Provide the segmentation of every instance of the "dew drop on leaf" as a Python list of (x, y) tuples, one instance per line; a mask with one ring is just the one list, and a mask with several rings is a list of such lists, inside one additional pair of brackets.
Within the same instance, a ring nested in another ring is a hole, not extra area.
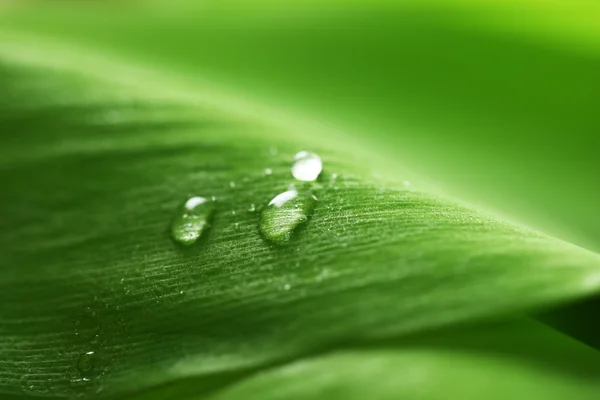
[(93, 351), (89, 351), (80, 355), (80, 356), (77, 363), (77, 368), (82, 374), (91, 371), (94, 365), (94, 353)]
[(299, 193), (296, 189), (292, 189), (275, 196), (261, 214), (259, 225), (259, 230), (263, 237), (269, 241), (278, 244), (282, 244), (290, 240), (295, 229), (308, 220), (312, 213), (317, 200), (311, 193)]
[(301, 181), (315, 181), (321, 172), (323, 167), (321, 159), (317, 154), (306, 151), (301, 151), (294, 156), (294, 164), (292, 165), (291, 172), (294, 178)]
[(199, 238), (209, 225), (209, 221), (214, 211), (214, 203), (203, 197), (192, 197), (179, 209), (178, 213), (173, 221), (171, 229), (172, 236), (174, 240), (184, 245), (191, 245)]
[(90, 381), (90, 379), (86, 377), (80, 377), (76, 378), (72, 378), (69, 382), (69, 385), (73, 388), (82, 388), (88, 385)]

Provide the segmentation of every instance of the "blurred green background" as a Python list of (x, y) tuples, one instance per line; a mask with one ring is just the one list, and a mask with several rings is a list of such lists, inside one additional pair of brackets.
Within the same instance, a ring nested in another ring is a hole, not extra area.
[(124, 2), (36, 3), (6, 7), (0, 16), (2, 31), (26, 31), (135, 59), (159, 69), (201, 78), (249, 101), (276, 105), (278, 109), (311, 115), (325, 125), (331, 125), (357, 141), (367, 131), (371, 147), (375, 137), (380, 152), (428, 178), (447, 193), (494, 212), (594, 250), (600, 249), (600, 227), (597, 209), (600, 197), (598, 144), (600, 92), (600, 6), (589, 2), (493, 1), (426, 1), (315, 1), (281, 2), (255, 1), (128, 3)]

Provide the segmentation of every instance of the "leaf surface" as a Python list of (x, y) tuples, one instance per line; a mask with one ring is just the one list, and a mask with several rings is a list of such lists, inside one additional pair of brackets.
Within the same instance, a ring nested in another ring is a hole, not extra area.
[[(202, 395), (253, 370), (336, 349), (344, 342), (393, 338), (453, 324), (531, 310), (596, 292), (600, 285), (600, 257), (594, 253), (518, 225), (503, 222), (446, 197), (387, 155), (365, 144), (370, 140), (345, 139), (343, 130), (318, 124), (309, 115), (293, 116), (271, 107), (250, 103), (204, 81), (178, 77), (132, 63), (111, 54), (28, 35), (5, 33), (0, 38), (0, 125), (3, 131), (0, 152), (0, 249), (0, 389), (2, 393), (57, 397), (76, 395), (120, 396), (179, 380), (206, 378), (197, 393)], [(274, 197), (296, 183), (290, 175), (291, 159), (300, 149), (319, 153), (326, 167), (317, 183), (303, 187), (319, 198), (311, 218), (295, 232), (288, 245), (276, 246), (264, 241), (259, 232), (260, 212)], [(191, 196), (216, 197), (217, 209), (211, 227), (195, 245), (182, 248), (169, 237), (170, 224), (180, 206)], [(374, 370), (390, 367), (401, 371), (413, 356), (437, 374), (435, 368), (446, 369), (454, 359), (449, 355), (411, 349), (411, 354), (368, 352)], [(361, 351), (316, 360), (314, 371), (364, 359)], [(506, 365), (468, 354), (459, 361), (468, 370), (480, 362), (505, 373)]]

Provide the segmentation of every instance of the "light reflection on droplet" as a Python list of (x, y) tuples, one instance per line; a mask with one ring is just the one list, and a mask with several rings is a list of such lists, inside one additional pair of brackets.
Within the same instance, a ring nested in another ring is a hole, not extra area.
[(187, 200), (184, 205), (179, 211), (172, 223), (171, 232), (173, 239), (178, 242), (185, 245), (191, 245), (200, 237), (209, 224), (209, 220), (214, 211), (214, 203), (209, 201), (205, 197), (195, 196)]
[(301, 151), (295, 155), (293, 164), (291, 168), (291, 172), (295, 179), (302, 181), (313, 181), (317, 179), (323, 168), (322, 162), (319, 156), (314, 153), (306, 151)]
[(265, 239), (277, 244), (282, 244), (290, 240), (295, 229), (300, 225), (307, 222), (313, 211), (317, 199), (310, 193), (299, 193), (296, 189), (292, 189), (279, 194), (273, 198), (261, 214), (259, 225), (259, 230)]

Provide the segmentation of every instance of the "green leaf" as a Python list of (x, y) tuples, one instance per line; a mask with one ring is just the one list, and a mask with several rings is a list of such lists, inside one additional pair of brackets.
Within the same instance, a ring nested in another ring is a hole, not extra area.
[(425, 0), (379, 1), (302, 0), (290, 3), (259, 0), (224, 0), (217, 2), (166, 2), (161, 6), (107, 6), (105, 2), (76, 7), (70, 2), (45, 2), (15, 6), (0, 14), (2, 30), (27, 32), (92, 49), (108, 50), (172, 74), (225, 87), (239, 100), (276, 106), (279, 114), (301, 114), (344, 133), (340, 141), (356, 140), (383, 158), (396, 160), (436, 180), (435, 186), (486, 209), (596, 251), (600, 251), (600, 225), (597, 216), (599, 158), (596, 151), (600, 58), (600, 8), (597, 2), (585, 0), (543, 2), (538, 0), (456, 1)]
[[(590, 358), (590, 349), (576, 342), (527, 321), (520, 321), (515, 323), (494, 325), (467, 333), (451, 332), (444, 337), (435, 337), (415, 342), (405, 347), (379, 345), (375, 347), (340, 351), (335, 353), (299, 361), (273, 370), (267, 370), (224, 389), (211, 398), (215, 400), (248, 399), (328, 399), (333, 398), (356, 399), (470, 399), (483, 397), (493, 399), (529, 399), (534, 398), (557, 399), (596, 399), (600, 386), (597, 376), (599, 366), (597, 354)], [(201, 398), (191, 395), (187, 399)]]
[[(0, 393), (56, 397), (75, 395), (156, 398), (171, 391), (170, 383), (191, 381), (195, 394), (204, 396), (258, 370), (314, 355), (317, 361), (305, 363), (307, 377), (325, 367), (340, 367), (339, 383), (356, 378), (343, 362), (404, 370), (407, 358), (414, 359), (450, 385), (454, 357), (440, 350), (357, 351), (320, 358), (319, 354), (342, 347), (342, 343), (399, 337), (441, 327), (537, 309), (599, 291), (600, 255), (515, 224), (503, 222), (444, 195), (396, 161), (392, 150), (381, 151), (381, 143), (390, 137), (368, 130), (352, 135), (338, 125), (319, 124), (319, 114), (298, 104), (296, 112), (280, 111), (272, 97), (255, 101), (239, 61), (224, 58), (212, 68), (236, 66), (223, 72), (246, 93), (231, 92), (195, 74), (181, 74), (146, 65), (142, 50), (133, 62), (93, 41), (72, 38), (79, 24), (116, 46), (123, 31), (106, 32), (100, 13), (53, 16), (28, 9), (0, 34), (0, 124), (3, 136), (0, 151), (0, 238), (2, 278), (0, 282)], [(320, 180), (308, 188), (319, 199), (309, 220), (297, 229), (288, 245), (278, 246), (265, 242), (259, 232), (259, 211), (294, 182), (289, 171), (293, 155), (300, 150), (316, 151), (325, 163)], [(195, 245), (183, 248), (170, 238), (170, 225), (187, 197), (216, 197), (217, 208), (211, 227)], [(457, 363), (469, 370), (524, 375), (521, 391), (556, 376), (524, 366), (509, 373), (516, 361), (460, 353)], [(43, 26), (59, 26), (66, 25), (61, 42), (44, 38)], [(347, 111), (348, 125), (360, 117), (378, 119), (374, 107), (363, 114)], [(379, 80), (363, 81), (382, 89), (393, 75), (390, 69)], [(563, 394), (577, 393), (569, 376), (555, 380), (566, 385)], [(139, 33), (124, 41), (133, 47), (149, 40)], [(310, 73), (292, 85), (299, 91), (311, 84)], [(149, 16), (136, 29), (156, 29)], [(277, 76), (271, 66), (254, 77)], [(465, 101), (463, 111), (486, 112)], [(217, 60), (221, 41), (208, 45)], [(413, 106), (426, 116), (425, 101)], [(187, 394), (190, 387), (183, 384), (173, 388)], [(256, 40), (262, 35), (254, 19)], [(388, 112), (400, 104), (389, 101)], [(163, 49), (176, 41), (166, 38)], [(442, 155), (440, 144), (432, 158)], [(231, 389), (245, 391), (245, 383)], [(327, 64), (332, 75), (335, 63)]]

